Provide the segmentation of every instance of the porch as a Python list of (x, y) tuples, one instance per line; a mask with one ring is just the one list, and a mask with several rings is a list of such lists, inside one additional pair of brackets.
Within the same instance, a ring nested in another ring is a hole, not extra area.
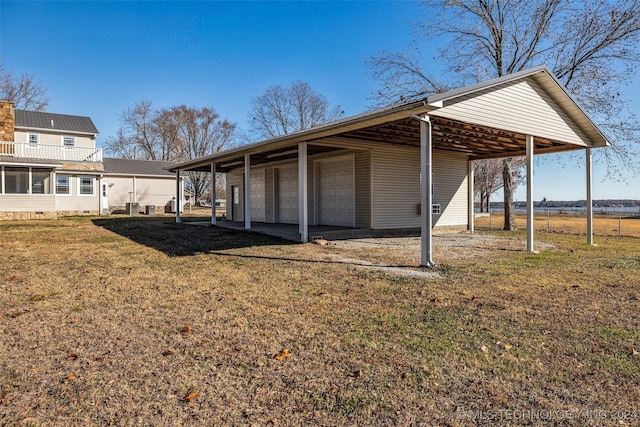
[(59, 145), (51, 145), (0, 141), (0, 156), (25, 159), (40, 159), (66, 161), (88, 162), (97, 163), (102, 162), (103, 154), (101, 148), (87, 147), (79, 147), (75, 146), (71, 147)]

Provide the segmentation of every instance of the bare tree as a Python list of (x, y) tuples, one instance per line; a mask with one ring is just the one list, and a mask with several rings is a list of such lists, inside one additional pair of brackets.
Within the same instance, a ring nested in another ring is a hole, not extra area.
[(15, 108), (33, 111), (44, 111), (48, 105), (49, 100), (46, 96), (47, 88), (43, 87), (40, 83), (37, 83), (32, 75), (25, 73), (18, 77), (4, 70), (3, 64), (0, 61), (0, 99), (10, 101), (14, 103)]
[(487, 160), (474, 162), (474, 184), (475, 192), (478, 193), (480, 201), (480, 212), (488, 212), (490, 197), (494, 192), (502, 188), (502, 161), (499, 159), (491, 159)]
[(300, 81), (294, 81), (290, 87), (284, 87), (277, 85), (269, 87), (264, 94), (253, 99), (250, 113), (252, 118), (252, 131), (261, 138), (267, 139), (316, 126), (339, 118), (343, 113), (339, 106), (331, 108), (326, 97), (312, 89), (308, 83)]
[[(221, 120), (214, 109), (206, 107), (188, 107), (184, 104), (167, 108), (155, 109), (150, 101), (141, 100), (134, 107), (125, 110), (121, 116), (121, 126), (115, 136), (108, 138), (104, 146), (109, 152), (126, 158), (151, 160), (184, 161), (206, 156), (222, 150), (232, 144), (235, 135), (236, 125), (226, 120)], [(196, 202), (211, 185), (211, 173), (191, 172), (186, 173), (187, 179), (186, 186), (194, 193)]]
[[(444, 37), (448, 42), (440, 52), (440, 58), (447, 64), (455, 79), (449, 85), (458, 85), (476, 82), (513, 73), (546, 62), (558, 78), (613, 140), (613, 150), (602, 150), (610, 174), (615, 174), (618, 165), (633, 167), (638, 158), (635, 144), (639, 127), (620, 89), (634, 74), (639, 59), (638, 50), (640, 39), (640, 0), (607, 1), (603, 0), (542, 0), (520, 1), (498, 0), (426, 0), (422, 3), (429, 9), (430, 20), (419, 27), (419, 36)], [(371, 60), (374, 76), (378, 76), (384, 88), (403, 75), (398, 70), (404, 71), (412, 79), (427, 74), (414, 60), (409, 68), (403, 65), (389, 67), (393, 56), (383, 53)], [(513, 196), (517, 180), (513, 179), (514, 167), (511, 158), (503, 159), (503, 173), (505, 216), (504, 229), (511, 230), (515, 228), (513, 212)], [(448, 86), (429, 78), (426, 86)], [(380, 92), (379, 97), (384, 97), (386, 93)]]

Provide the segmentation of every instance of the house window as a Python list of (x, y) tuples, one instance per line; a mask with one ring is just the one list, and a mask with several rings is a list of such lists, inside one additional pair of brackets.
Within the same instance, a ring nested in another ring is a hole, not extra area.
[(21, 168), (5, 167), (5, 194), (27, 194), (28, 192), (29, 168)]
[(31, 194), (50, 194), (50, 173), (48, 170), (44, 170), (32, 169), (32, 183)]
[(65, 148), (74, 148), (75, 146), (75, 137), (71, 136), (64, 136), (63, 139), (63, 144)]
[(33, 133), (29, 133), (28, 136), (28, 145), (32, 147), (34, 147), (38, 145), (39, 141), (39, 134)]
[(93, 195), (94, 193), (94, 177), (80, 177), (79, 180), (79, 195)]
[(433, 204), (432, 207), (432, 214), (441, 214), (441, 205), (439, 204)]
[(63, 195), (69, 195), (70, 193), (70, 177), (68, 176), (67, 176), (60, 175), (56, 176), (56, 194)]

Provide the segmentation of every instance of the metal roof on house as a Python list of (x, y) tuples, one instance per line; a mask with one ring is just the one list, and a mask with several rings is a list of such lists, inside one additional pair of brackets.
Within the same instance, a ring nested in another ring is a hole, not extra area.
[(108, 175), (147, 176), (158, 176), (175, 177), (175, 174), (166, 170), (175, 164), (174, 162), (153, 160), (123, 159), (121, 158), (103, 158), (104, 174)]
[(90, 117), (31, 111), (25, 110), (21, 110), (15, 109), (15, 126), (24, 128), (39, 129), (80, 133), (84, 133), (96, 135), (99, 133)]

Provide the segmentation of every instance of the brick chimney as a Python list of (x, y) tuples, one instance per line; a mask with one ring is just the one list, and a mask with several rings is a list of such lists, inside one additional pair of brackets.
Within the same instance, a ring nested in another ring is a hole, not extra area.
[(14, 141), (15, 135), (15, 113), (14, 106), (13, 102), (0, 100), (0, 141)]

